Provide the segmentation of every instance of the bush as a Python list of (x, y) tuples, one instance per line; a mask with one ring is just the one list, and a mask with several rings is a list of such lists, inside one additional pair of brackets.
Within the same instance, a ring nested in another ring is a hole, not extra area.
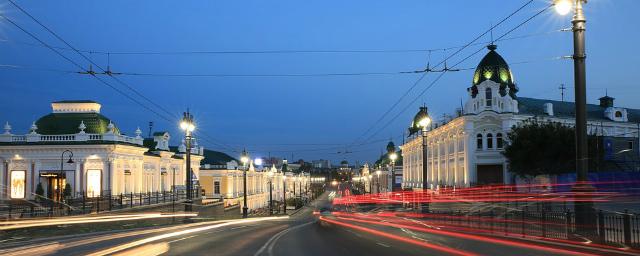
[(287, 206), (295, 206), (296, 209), (302, 207), (304, 204), (302, 199), (298, 198), (289, 198), (285, 201), (287, 201)]
[(36, 190), (35, 192), (37, 196), (36, 199), (38, 201), (44, 198), (44, 191), (43, 187), (41, 183), (38, 183), (37, 188), (36, 186)]
[(68, 182), (65, 186), (64, 190), (63, 191), (63, 196), (66, 200), (67, 199), (71, 197), (72, 190), (71, 187), (69, 183)]

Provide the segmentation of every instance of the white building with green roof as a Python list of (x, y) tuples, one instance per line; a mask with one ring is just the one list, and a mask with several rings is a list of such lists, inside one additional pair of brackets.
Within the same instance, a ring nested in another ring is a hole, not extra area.
[[(4, 126), (4, 133), (0, 135), (0, 200), (32, 200), (36, 198), (36, 191), (39, 183), (45, 192), (42, 196), (51, 199), (58, 199), (67, 183), (72, 187), (71, 197), (85, 196), (90, 197), (121, 194), (171, 191), (173, 188), (184, 187), (186, 178), (184, 174), (186, 164), (183, 156), (186, 149), (183, 145), (172, 150), (169, 147), (170, 134), (164, 133), (145, 139), (141, 137), (141, 131), (138, 127), (134, 132), (135, 136), (125, 136), (112, 120), (100, 113), (101, 105), (95, 101), (82, 100), (78, 101), (58, 101), (51, 104), (52, 112), (36, 120), (26, 134), (14, 134), (8, 121)], [(197, 180), (203, 148), (192, 148), (192, 164), (195, 180)]]
[[(409, 140), (401, 146), (403, 158), (403, 188), (412, 189), (436, 189), (442, 187), (466, 187), (478, 185), (507, 184), (514, 180), (508, 171), (507, 161), (502, 154), (508, 134), (514, 126), (530, 119), (536, 119), (543, 122), (556, 122), (571, 126), (575, 123), (575, 104), (571, 102), (521, 97), (516, 95), (520, 89), (516, 85), (513, 74), (506, 61), (497, 53), (495, 45), (489, 45), (489, 51), (478, 65), (474, 73), (471, 86), (467, 89), (469, 96), (463, 106), (455, 116), (446, 116), (443, 120), (433, 121), (426, 132), (427, 155), (423, 156), (423, 136), (417, 120), (427, 109), (421, 108), (409, 129)], [(633, 166), (638, 166), (639, 156), (640, 110), (615, 106), (611, 96), (600, 97), (600, 104), (588, 104), (588, 133), (601, 137), (602, 148), (611, 147), (611, 151), (625, 153), (611, 156), (611, 162), (623, 156), (635, 162)], [(423, 157), (426, 157), (427, 172), (423, 173)]]

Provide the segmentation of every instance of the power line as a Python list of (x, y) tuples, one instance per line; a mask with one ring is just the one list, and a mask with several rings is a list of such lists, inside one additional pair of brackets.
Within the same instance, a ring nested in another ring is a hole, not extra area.
[[(16, 23), (11, 19), (5, 16), (4, 14), (0, 13), (0, 16), (22, 31), (54, 52), (66, 60), (74, 65), (78, 68), (87, 71), (83, 67), (76, 62), (72, 60), (57, 50), (51, 47), (46, 43), (39, 38), (22, 27)], [(96, 76), (92, 76), (96, 79), (103, 84), (111, 88), (132, 101), (148, 110), (162, 118), (170, 122), (172, 121), (159, 113), (143, 104), (114, 86), (100, 78)]]
[[(376, 135), (387, 127), (405, 111), (411, 106), (427, 91), (437, 83), (440, 79), (446, 72), (443, 72), (433, 81), (416, 97), (400, 112), (395, 116), (373, 135), (367, 140)], [(514, 31), (530, 21), (534, 18), (540, 15), (546, 11), (554, 5), (550, 5), (543, 9), (532, 16), (523, 21), (499, 37), (498, 39), (503, 38)], [(483, 46), (476, 51), (454, 64), (452, 67), (455, 67), (475, 55), (482, 51), (484, 48)]]
[[(335, 54), (341, 54), (352, 53), (356, 54), (375, 53), (417, 53), (434, 52), (457, 49), (465, 46), (463, 45), (459, 46), (455, 46), (442, 48), (420, 49), (374, 49), (330, 50), (326, 49), (312, 50), (277, 50), (235, 51), (215, 51), (211, 50), (205, 51), (108, 51), (88, 50), (76, 49), (83, 53), (109, 55), (204, 55), (214, 55), (218, 54), (222, 55), (231, 54)], [(545, 32), (533, 33), (495, 40), (495, 42), (512, 40), (547, 35), (552, 33), (565, 31), (563, 29)], [(4, 38), (0, 38), (0, 42), (12, 43), (36, 47), (42, 47), (42, 45), (16, 40), (11, 40)], [(55, 49), (69, 51), (75, 51), (67, 47), (51, 46)], [(471, 44), (470, 46), (477, 45), (485, 45), (492, 42), (490, 40), (485, 42), (479, 42)]]
[[(29, 13), (18, 5), (12, 0), (7, 0), (13, 5), (30, 18), (66, 45), (92, 64), (96, 66), (106, 74), (111, 73), (109, 69), (105, 70), (65, 40), (52, 30), (50, 29)], [(145, 96), (137, 90), (126, 83), (115, 77), (110, 75), (110, 77), (131, 90), (137, 95), (171, 116), (178, 117), (180, 116), (169, 111)], [(157, 112), (131, 97), (115, 87), (107, 83), (92, 73), (92, 76), (133, 101), (142, 106), (171, 123), (174, 121), (161, 115)], [(15, 23), (12, 20), (11, 23), (19, 27), (22, 31), (26, 32), (35, 39), (37, 39), (41, 43), (65, 58), (70, 61), (71, 60), (44, 42)], [(88, 73), (89, 72), (75, 62), (71, 62), (82, 70)], [(6, 16), (2, 15), (5, 19), (9, 19)]]
[[(93, 65), (97, 67), (105, 73), (108, 71), (104, 69), (99, 65), (85, 55), (76, 48), (69, 43), (48, 27), (42, 23), (28, 12), (18, 5), (12, 0), (8, 0), (10, 3), (30, 18), (35, 22), (46, 30), (59, 40), (78, 54)], [(170, 116), (175, 115), (173, 116), (180, 117), (175, 113), (173, 113), (167, 110), (163, 107), (153, 101), (145, 96), (137, 90), (119, 79), (115, 77), (110, 76), (115, 80), (122, 85), (129, 89), (137, 95), (150, 103)]]
[[(492, 26), (487, 30), (469, 42), (465, 45), (461, 47), (455, 52), (447, 57), (435, 66), (437, 67), (442, 64), (452, 57), (456, 55), (466, 48), (473, 44), (485, 35), (491, 32), (495, 28), (500, 25), (520, 11), (533, 2), (533, 0), (529, 0), (524, 4), (511, 13), (496, 24)], [(421, 76), (420, 76), (406, 92), (395, 102), (392, 105), (388, 110), (384, 112), (382, 116), (375, 122), (361, 135), (354, 140), (350, 145), (356, 144), (361, 138), (365, 136), (393, 110), (424, 78), (428, 72), (426, 72)], [(446, 71), (441, 73), (435, 81), (439, 80), (442, 75), (446, 73)], [(401, 113), (405, 111), (403, 110)], [(370, 136), (370, 138), (374, 136)]]

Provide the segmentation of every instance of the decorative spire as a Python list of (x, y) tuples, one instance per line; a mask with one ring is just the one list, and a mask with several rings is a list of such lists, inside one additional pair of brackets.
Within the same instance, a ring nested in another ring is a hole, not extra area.
[(38, 128), (35, 122), (36, 121), (34, 121), (31, 126), (30, 129), (30, 133), (33, 134), (37, 134), (37, 132), (36, 132)]
[(115, 126), (112, 122), (110, 119), (108, 126), (107, 125), (108, 131), (109, 134), (113, 134), (115, 131)]
[(80, 132), (78, 133), (83, 134), (86, 132), (84, 130), (86, 129), (86, 125), (84, 123), (82, 119), (81, 122), (78, 128), (79, 128)]
[(141, 130), (138, 126), (136, 130), (135, 129), (136, 138), (141, 138), (142, 131)]
[(181, 143), (178, 149), (178, 151), (182, 153), (186, 152), (186, 145), (184, 137), (181, 141)]
[(8, 122), (8, 120), (4, 126), (5, 133), (3, 134), (11, 134), (11, 130), (12, 128), (10, 124)]

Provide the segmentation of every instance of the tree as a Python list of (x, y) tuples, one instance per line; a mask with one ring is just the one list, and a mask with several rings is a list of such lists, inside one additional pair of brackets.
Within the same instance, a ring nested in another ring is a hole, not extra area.
[(514, 126), (508, 136), (508, 142), (505, 147), (504, 156), (508, 159), (511, 172), (520, 177), (527, 178), (548, 174), (558, 174), (575, 171), (575, 129), (555, 122), (548, 122), (540, 123), (535, 120), (529, 120), (518, 126)]
[(70, 198), (71, 196), (72, 191), (71, 186), (68, 182), (65, 186), (64, 190), (63, 191), (63, 197), (66, 199)]
[(44, 191), (43, 187), (41, 183), (38, 183), (37, 188), (36, 186), (36, 190), (35, 192), (37, 196), (36, 199), (37, 200), (39, 201), (40, 200), (43, 198), (44, 198)]

